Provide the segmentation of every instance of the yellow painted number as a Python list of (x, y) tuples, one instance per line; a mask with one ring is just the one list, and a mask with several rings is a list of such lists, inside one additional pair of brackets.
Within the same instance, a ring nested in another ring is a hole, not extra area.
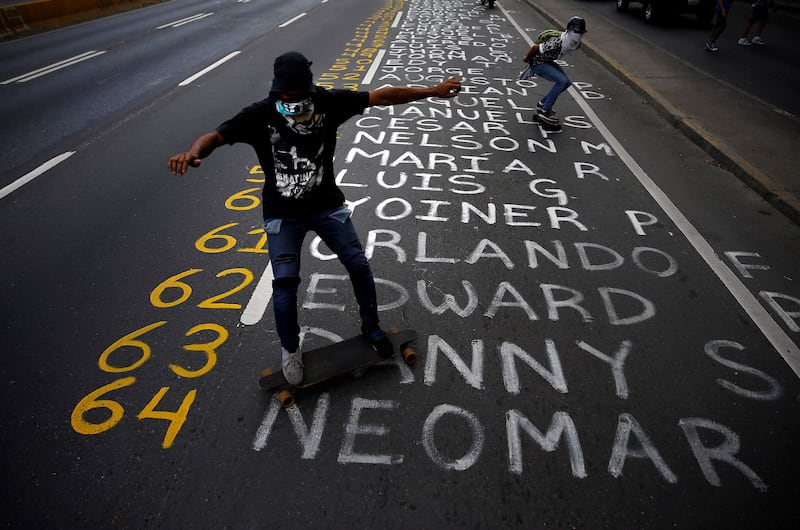
[(220, 302), (220, 300), (232, 295), (243, 289), (253, 281), (254, 277), (253, 273), (247, 269), (243, 268), (226, 269), (215, 276), (218, 278), (232, 274), (239, 274), (244, 277), (240, 284), (233, 288), (225, 292), (210, 298), (198, 304), (198, 307), (209, 309), (239, 309), (243, 306), (237, 303), (226, 303)]
[(226, 341), (229, 335), (226, 329), (219, 325), (210, 323), (196, 325), (186, 333), (186, 337), (208, 330), (217, 333), (217, 338), (211, 342), (199, 344), (191, 344), (183, 346), (183, 349), (189, 351), (197, 351), (205, 353), (207, 358), (206, 364), (201, 368), (197, 370), (189, 370), (175, 364), (169, 364), (170, 369), (179, 376), (187, 378), (194, 378), (202, 376), (209, 372), (215, 365), (217, 361), (217, 356), (216, 349)]
[[(233, 236), (220, 233), (227, 229), (238, 225), (240, 223), (230, 223), (212, 230), (199, 238), (195, 243), (195, 248), (201, 252), (214, 254), (224, 252), (231, 249), (236, 245), (237, 241)], [(218, 246), (209, 246), (212, 242)]]
[[(188, 300), (192, 293), (192, 287), (181, 280), (202, 271), (204, 269), (190, 269), (167, 279), (154, 288), (150, 295), (150, 302), (154, 307), (163, 308), (175, 307)], [(245, 268), (234, 268), (224, 270), (215, 276), (219, 278), (233, 274), (244, 276), (240, 283), (231, 289), (200, 302), (197, 307), (208, 309), (240, 309), (242, 304), (221, 302), (224, 299), (246, 288), (254, 279), (253, 273)], [(173, 299), (164, 300), (164, 294), (168, 289), (178, 290), (178, 295)]]
[[(149, 345), (144, 342), (136, 338), (147, 333), (167, 323), (166, 321), (160, 321), (141, 328), (119, 339), (106, 349), (101, 355), (98, 361), (100, 369), (106, 372), (113, 373), (120, 373), (134, 370), (146, 362), (149, 358), (151, 354), (151, 349)], [(139, 348), (142, 354), (138, 360), (126, 366), (113, 366), (107, 361), (113, 352), (125, 347)]]
[[(191, 269), (175, 275), (169, 278), (157, 286), (150, 294), (150, 302), (154, 307), (163, 308), (175, 307), (186, 301), (190, 296), (192, 292), (192, 288), (184, 282), (179, 280), (202, 271), (202, 269)], [(164, 292), (169, 289), (175, 289), (179, 291), (179, 295), (174, 300), (168, 301), (164, 301), (163, 296)]]
[(255, 247), (247, 247), (238, 249), (238, 252), (249, 253), (255, 253), (264, 254), (268, 253), (267, 245), (268, 237), (264, 229), (260, 227), (259, 229), (255, 229), (248, 232), (248, 235), (260, 235), (259, 239)]
[[(195, 244), (195, 248), (200, 251), (205, 253), (216, 254), (225, 252), (234, 248), (238, 243), (237, 239), (230, 235), (222, 233), (225, 230), (238, 225), (238, 223), (230, 223), (214, 229), (200, 237)], [(255, 247), (249, 247), (239, 248), (237, 252), (256, 253), (266, 253), (267, 236), (262, 227), (247, 232), (248, 235), (256, 235), (260, 236), (258, 241)]]
[[(97, 398), (109, 392), (132, 385), (137, 379), (131, 376), (123, 378), (101, 387), (84, 397), (76, 406), (71, 415), (71, 423), (74, 430), (80, 434), (89, 435), (95, 435), (106, 431), (117, 425), (124, 415), (124, 409), (118, 402), (110, 400)], [(110, 413), (110, 417), (99, 423), (93, 423), (84, 418), (87, 412), (95, 409), (107, 409)]]
[(225, 203), (226, 208), (231, 210), (242, 211), (251, 210), (259, 206), (261, 202), (260, 196), (252, 195), (252, 192), (256, 192), (261, 189), (257, 187), (243, 190), (234, 194), (227, 199)]
[(162, 443), (162, 448), (167, 449), (171, 446), (175, 438), (186, 420), (190, 408), (196, 397), (196, 390), (192, 390), (186, 395), (179, 408), (176, 412), (154, 410), (169, 389), (169, 387), (162, 387), (161, 389), (137, 416), (138, 419), (157, 419), (169, 421), (170, 423)]

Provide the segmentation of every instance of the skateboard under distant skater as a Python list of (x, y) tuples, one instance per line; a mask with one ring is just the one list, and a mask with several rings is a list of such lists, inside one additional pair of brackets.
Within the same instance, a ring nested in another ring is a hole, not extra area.
[(281, 369), (275, 370), (268, 368), (262, 371), (258, 386), (263, 390), (279, 390), (276, 397), (283, 407), (289, 408), (295, 403), (294, 390), (306, 388), (343, 374), (350, 373), (401, 354), (406, 364), (411, 365), (416, 361), (417, 352), (411, 345), (418, 337), (417, 332), (410, 329), (400, 331), (393, 327), (385, 333), (393, 345), (392, 355), (381, 357), (366, 336), (361, 335), (303, 353), (304, 379), (300, 385), (294, 386), (287, 382)]
[(550, 132), (561, 132), (562, 128), (560, 123), (557, 125), (551, 125), (546, 123), (539, 119), (537, 114), (535, 111), (533, 114), (533, 120), (539, 124), (545, 131)]

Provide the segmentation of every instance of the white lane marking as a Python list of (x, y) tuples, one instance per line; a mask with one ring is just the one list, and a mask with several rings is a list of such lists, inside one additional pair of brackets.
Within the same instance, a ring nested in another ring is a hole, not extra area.
[(204, 75), (241, 53), (241, 51), (236, 51), (229, 54), (206, 68), (181, 82), (177, 86), (185, 86), (193, 82)]
[(18, 82), (23, 83), (73, 65), (93, 58), (106, 53), (106, 51), (99, 51), (93, 50), (84, 53), (44, 67), (10, 79), (0, 82), (0, 84), (4, 85)]
[(253, 325), (261, 321), (272, 296), (273, 291), (272, 286), (272, 281), (274, 277), (270, 261), (267, 265), (251, 297), (240, 318), (240, 322), (245, 325)]
[(380, 66), (380, 64), (386, 52), (386, 49), (382, 49), (377, 52), (375, 59), (369, 69), (362, 82), (362, 84), (370, 84), (375, 74)]
[(391, 25), (391, 28), (396, 28), (399, 26), (402, 16), (404, 12), (399, 10)]
[(175, 21), (159, 26), (155, 29), (176, 28), (189, 23), (205, 18), (214, 14), (212, 11), (208, 13), (201, 13)]
[(0, 189), (0, 199), (2, 199), (47, 171), (59, 164), (73, 155), (76, 151), (68, 151), (54, 158), (43, 164), (34, 170), (28, 173), (14, 182)]
[(307, 13), (304, 12), (283, 23), (278, 26), (279, 28), (283, 28), (291, 24), (297, 20), (305, 16)]
[[(800, 349), (776, 322), (737, 276), (717, 255), (711, 246), (664, 192), (656, 185), (593, 111), (573, 86), (567, 91), (586, 114), (598, 130), (640, 183), (672, 221), (711, 269), (718, 277), (766, 338), (800, 379)], [(504, 8), (500, 6), (503, 12), (531, 47), (534, 43)]]

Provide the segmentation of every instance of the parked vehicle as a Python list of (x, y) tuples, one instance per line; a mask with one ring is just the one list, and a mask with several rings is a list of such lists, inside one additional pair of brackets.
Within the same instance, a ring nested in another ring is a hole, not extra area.
[(677, 14), (684, 13), (694, 13), (699, 24), (706, 25), (710, 23), (714, 14), (715, 6), (715, 0), (616, 0), (616, 6), (618, 11), (625, 11), (629, 9), (630, 4), (638, 4), (642, 5), (644, 18), (646, 22), (651, 23), (667, 19)]

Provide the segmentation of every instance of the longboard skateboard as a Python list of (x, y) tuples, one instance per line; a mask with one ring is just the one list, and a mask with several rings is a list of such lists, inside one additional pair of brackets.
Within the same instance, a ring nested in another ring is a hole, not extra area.
[(381, 357), (366, 337), (361, 335), (303, 353), (304, 379), (300, 385), (294, 386), (287, 382), (281, 369), (274, 370), (270, 368), (263, 370), (258, 384), (262, 390), (278, 390), (276, 397), (284, 408), (291, 407), (295, 402), (294, 391), (312, 386), (340, 375), (350, 373), (401, 354), (405, 362), (410, 365), (416, 361), (417, 353), (411, 344), (418, 336), (416, 331), (409, 329), (400, 331), (393, 327), (386, 333), (393, 346), (393, 353), (386, 357)]

